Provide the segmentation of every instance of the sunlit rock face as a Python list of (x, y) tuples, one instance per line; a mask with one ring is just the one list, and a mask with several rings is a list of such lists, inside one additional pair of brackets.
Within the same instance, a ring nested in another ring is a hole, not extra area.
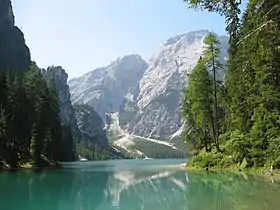
[[(137, 97), (137, 103), (139, 110), (128, 127), (128, 132), (147, 137), (159, 139), (169, 139), (172, 135), (180, 130), (182, 123), (180, 116), (181, 112), (181, 105), (185, 88), (186, 88), (188, 81), (188, 75), (195, 66), (199, 58), (202, 54), (205, 46), (203, 42), (205, 38), (211, 31), (206, 30), (200, 30), (191, 32), (173, 37), (167, 40), (165, 44), (152, 56), (148, 62), (148, 66), (139, 83), (139, 94)], [(224, 60), (227, 54), (227, 48), (228, 44), (227, 37), (223, 36), (217, 36), (221, 41), (221, 60)], [(221, 80), (223, 76), (223, 72), (219, 72), (219, 77)]]
[(77, 121), (74, 108), (73, 109), (72, 103), (70, 99), (70, 94), (69, 87), (67, 83), (68, 75), (64, 69), (60, 66), (51, 66), (46, 69), (47, 70), (41, 69), (41, 71), (48, 82), (52, 76), (53, 77), (54, 77), (56, 84), (58, 92), (59, 99), (60, 105), (60, 116), (62, 123), (66, 125), (70, 125), (72, 132), (75, 136), (78, 135), (79, 137), (80, 132), (77, 125)]
[[(175, 36), (168, 39), (160, 48), (156, 53), (151, 56), (147, 63), (139, 56), (135, 55), (127, 56), (116, 60), (106, 67), (101, 67), (78, 78), (71, 79), (69, 82), (72, 100), (76, 103), (87, 103), (91, 105), (103, 119), (106, 112), (119, 113), (120, 125), (127, 133), (155, 139), (166, 140), (181, 134), (183, 129), (180, 115), (183, 95), (188, 83), (188, 74), (192, 71), (205, 48), (204, 39), (211, 32), (207, 30), (199, 30)], [(216, 35), (221, 42), (220, 48), (221, 50), (221, 61), (224, 62), (227, 55), (228, 41), (228, 37)], [(222, 80), (224, 76), (224, 71), (218, 71), (218, 79)]]
[(80, 129), (82, 135), (82, 139), (86, 139), (94, 144), (97, 144), (103, 148), (107, 148), (109, 146), (108, 139), (106, 134), (106, 130), (104, 126), (105, 126), (101, 118), (91, 106), (87, 105), (75, 105), (74, 107), (76, 115), (78, 128)]
[(104, 120), (106, 112), (117, 112), (126, 97), (134, 96), (138, 94), (138, 83), (143, 73), (146, 68), (146, 62), (138, 55), (128, 55), (117, 59), (109, 64), (108, 66), (96, 69), (78, 78), (71, 79), (69, 83), (71, 94), (72, 102), (79, 104), (90, 104)]

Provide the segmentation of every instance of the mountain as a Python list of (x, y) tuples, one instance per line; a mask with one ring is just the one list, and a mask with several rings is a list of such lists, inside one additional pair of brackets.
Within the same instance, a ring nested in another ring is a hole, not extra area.
[[(188, 81), (188, 75), (195, 66), (204, 49), (204, 39), (210, 32), (207, 30), (201, 30), (187, 33), (170, 38), (166, 42), (150, 59), (148, 63), (148, 66), (139, 83), (139, 94), (136, 102), (139, 110), (132, 120), (129, 124), (127, 130), (130, 133), (151, 138), (162, 139), (168, 139), (177, 133), (183, 130), (181, 129), (182, 123), (180, 117), (180, 111), (181, 101), (183, 97), (183, 93)], [(227, 54), (227, 47), (228, 39), (224, 36), (218, 36), (221, 41), (221, 58), (223, 61)], [(223, 79), (223, 72), (219, 72), (219, 79)]]
[[(12, 9), (12, 5), (10, 0), (0, 0), (0, 70), (15, 72), (20, 76), (22, 76), (28, 71), (31, 63), (34, 69), (41, 73), (46, 81), (49, 82), (52, 77), (54, 79), (57, 87), (60, 106), (60, 116), (62, 127), (62, 147), (64, 147), (63, 151), (71, 151), (65, 156), (69, 157), (69, 161), (73, 157), (72, 153), (74, 149), (75, 143), (74, 139), (81, 143), (81, 141), (94, 143), (98, 142), (99, 148), (94, 148), (95, 150), (90, 150), (92, 148), (85, 148), (94, 154), (97, 149), (103, 150), (106, 149), (107, 153), (114, 158), (121, 158), (125, 157), (113, 148), (109, 146), (105, 130), (103, 130), (104, 124), (102, 120), (91, 107), (92, 110), (88, 116), (82, 116), (81, 109), (75, 110), (72, 105), (70, 98), (69, 86), (67, 85), (68, 76), (65, 70), (60, 66), (51, 66), (46, 69), (42, 69), (37, 66), (35, 62), (31, 62), (30, 53), (28, 48), (25, 43), (24, 35), (19, 28), (15, 26), (14, 16)], [(1, 90), (1, 99), (5, 98), (7, 94), (5, 88), (6, 87), (4, 82), (4, 92)], [(93, 131), (101, 128), (101, 131), (96, 136)], [(1, 80), (5, 81), (5, 75), (1, 73)], [(79, 114), (78, 122), (75, 114)], [(47, 116), (43, 115), (45, 119)], [(28, 137), (26, 141), (29, 142)]]
[(29, 48), (26, 46), (24, 36), (21, 30), (17, 27), (15, 25), (14, 17), (12, 9), (11, 0), (1, 0), (0, 3), (0, 61), (0, 70), (4, 69), (8, 69), (12, 71), (21, 72), (26, 72), (28, 69), (31, 62)]
[[(127, 133), (122, 129), (120, 125), (119, 114), (114, 112), (111, 116), (111, 122), (109, 130), (109, 140), (113, 146), (119, 150), (122, 153), (129, 157), (136, 158), (143, 158), (147, 157), (152, 158), (185, 158), (189, 155), (185, 149), (184, 145), (181, 144), (175, 145), (172, 143), (144, 137), (139, 136)], [(182, 143), (182, 138), (181, 141)]]
[(93, 108), (89, 105), (81, 104), (83, 105), (75, 105), (74, 107), (77, 119), (77, 124), (82, 134), (82, 139), (86, 139), (91, 140), (93, 144), (97, 144), (103, 148), (107, 148), (109, 145), (106, 133), (106, 130), (104, 129), (104, 125), (103, 121)]
[[(60, 66), (51, 66), (46, 69), (40, 69), (45, 79), (49, 81), (51, 77), (54, 77), (57, 87), (59, 96), (60, 106), (60, 116), (62, 124), (70, 126), (72, 134), (76, 141), (81, 142), (87, 142), (87, 146), (88, 145), (92, 146), (97, 145), (98, 149), (106, 149), (111, 157), (116, 158), (124, 158), (124, 156), (109, 146), (107, 135), (105, 130), (103, 121), (99, 115), (95, 111), (91, 106), (82, 104), (83, 105), (72, 105), (70, 98), (70, 94), (69, 87), (67, 83), (68, 75), (64, 69)], [(88, 148), (86, 149), (92, 150), (92, 148)]]
[(40, 69), (44, 77), (48, 82), (52, 76), (53, 77), (54, 77), (56, 84), (58, 92), (60, 105), (60, 116), (62, 123), (62, 124), (70, 126), (73, 134), (75, 135), (73, 136), (80, 136), (80, 132), (78, 127), (77, 125), (77, 121), (74, 108), (73, 109), (72, 103), (70, 99), (70, 94), (69, 87), (67, 83), (68, 77), (68, 75), (64, 69), (60, 66), (51, 66), (46, 69)]
[[(147, 63), (138, 55), (131, 55), (120, 58), (105, 67), (99, 68), (78, 78), (71, 79), (69, 83), (71, 95), (71, 99), (76, 103), (80, 104), (85, 103), (90, 104), (103, 119), (106, 112), (117, 113), (120, 127), (127, 133), (132, 135), (161, 140), (168, 140), (180, 135), (183, 129), (180, 117), (180, 108), (184, 90), (188, 81), (188, 75), (195, 66), (204, 49), (204, 38), (211, 32), (207, 30), (200, 30), (178, 35), (168, 39), (155, 54), (151, 57)], [(227, 55), (228, 39), (226, 36), (218, 36), (221, 42), (221, 61), (225, 61)], [(218, 79), (222, 80), (224, 75), (223, 70), (218, 73)]]
[(90, 104), (104, 120), (105, 118), (105, 113), (110, 112), (118, 112), (125, 98), (133, 97), (138, 95), (139, 91), (138, 83), (143, 74), (147, 64), (139, 55), (128, 55), (118, 59), (109, 64), (108, 66), (96, 69), (86, 74), (79, 78), (69, 80), (72, 103), (83, 104)]

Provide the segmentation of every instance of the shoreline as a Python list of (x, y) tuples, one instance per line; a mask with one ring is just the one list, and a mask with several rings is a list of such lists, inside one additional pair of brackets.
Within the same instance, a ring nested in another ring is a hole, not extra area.
[(196, 171), (215, 172), (224, 172), (241, 173), (245, 173), (251, 175), (256, 175), (261, 176), (267, 179), (268, 178), (273, 182), (275, 181), (280, 182), (280, 170), (278, 169), (276, 169), (271, 172), (265, 168), (257, 168), (241, 169), (234, 167), (224, 168), (212, 167), (208, 167), (207, 169), (199, 167), (193, 166), (188, 166), (186, 163), (185, 165), (185, 170), (190, 171)]
[(58, 165), (54, 166), (47, 166), (41, 167), (25, 166), (27, 167), (22, 166), (14, 168), (2, 167), (0, 169), (0, 173), (3, 172), (9, 172), (26, 171), (42, 171), (53, 170), (57, 170), (62, 168), (62, 165)]

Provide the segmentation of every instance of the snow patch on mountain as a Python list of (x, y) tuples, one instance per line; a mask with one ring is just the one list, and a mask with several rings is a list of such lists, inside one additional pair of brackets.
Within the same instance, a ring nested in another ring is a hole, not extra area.
[[(106, 67), (99, 68), (80, 77), (69, 80), (72, 100), (75, 103), (87, 103), (91, 105), (104, 120), (106, 113), (117, 113), (120, 121), (118, 126), (130, 136), (118, 134), (127, 140), (131, 137), (141, 138), (145, 137), (148, 142), (149, 139), (164, 140), (168, 140), (180, 136), (183, 131), (181, 116), (181, 107), (185, 89), (188, 83), (188, 76), (191, 72), (205, 48), (204, 39), (211, 31), (206, 30), (200, 30), (178, 35), (170, 38), (165, 42), (155, 54), (153, 54), (147, 63), (138, 55), (131, 55), (118, 58)], [(228, 37), (224, 36), (218, 36), (221, 42), (221, 61), (225, 61), (227, 55), (228, 41)], [(224, 71), (218, 72), (218, 79), (223, 79)]]

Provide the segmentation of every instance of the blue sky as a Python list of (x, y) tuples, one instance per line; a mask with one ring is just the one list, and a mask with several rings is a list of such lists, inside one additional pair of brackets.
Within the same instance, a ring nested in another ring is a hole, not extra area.
[(224, 19), (216, 14), (205, 12), (196, 12), (188, 9), (187, 5), (180, 0), (72, 0), (12, 0), (16, 21), (16, 25), (20, 27), (25, 35), (26, 41), (31, 51), (32, 59), (41, 67), (45, 68), (50, 65), (61, 65), (67, 72), (70, 78), (79, 76), (98, 67), (106, 65), (118, 57), (128, 54), (136, 53), (141, 55), (144, 59), (148, 59), (160, 46), (166, 39), (175, 35), (195, 30), (208, 29), (220, 34), (225, 34), (224, 27), (225, 29)]

